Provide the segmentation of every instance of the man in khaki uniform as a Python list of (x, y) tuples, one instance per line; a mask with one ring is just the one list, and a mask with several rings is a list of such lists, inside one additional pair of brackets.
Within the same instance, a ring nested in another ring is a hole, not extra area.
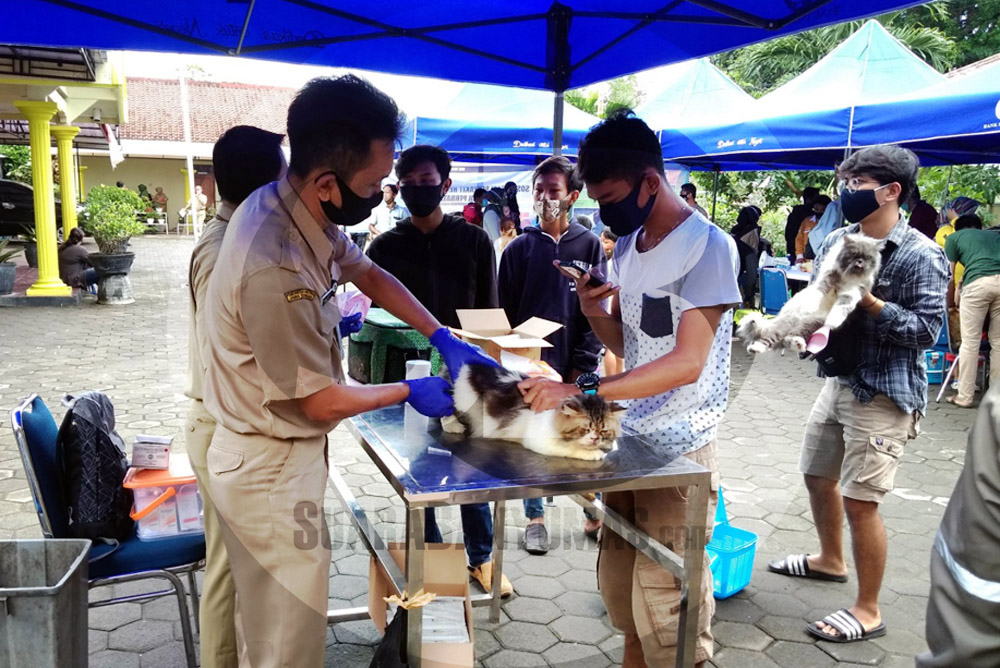
[(237, 126), (226, 131), (215, 144), (213, 151), (213, 168), (222, 200), (215, 217), (207, 225), (192, 253), (189, 271), (191, 302), (189, 326), (188, 379), (187, 396), (191, 398), (185, 429), (187, 451), (197, 478), (204, 507), (206, 563), (200, 610), (200, 651), (202, 668), (237, 668), (239, 653), (235, 621), (235, 591), (226, 552), (208, 483), (207, 452), (217, 424), (203, 406), (205, 368), (199, 350), (206, 342), (203, 305), (211, 275), (230, 219), (236, 208), (256, 189), (283, 176), (287, 165), (281, 147), (283, 136), (250, 126)]
[(240, 665), (256, 668), (322, 666), (325, 645), (330, 551), (322, 505), (327, 475), (326, 435), (340, 419), (404, 401), (426, 416), (441, 417), (454, 411), (447, 381), (433, 377), (380, 386), (348, 387), (344, 384), (337, 326), (341, 317), (333, 297), (338, 284), (349, 281), (428, 338), (455, 374), (465, 362), (496, 364), (478, 349), (457, 339), (433, 317), (395, 279), (373, 265), (339, 228), (363, 221), (381, 198), (381, 180), (389, 173), (403, 121), (394, 102), (365, 81), (349, 75), (335, 79), (315, 79), (299, 91), (287, 114), (292, 157), (288, 177), (255, 191), (233, 215), (211, 277), (206, 303), (207, 345), (202, 351), (206, 365), (205, 406), (218, 422), (207, 456), (210, 486), (230, 561), (247, 653)]

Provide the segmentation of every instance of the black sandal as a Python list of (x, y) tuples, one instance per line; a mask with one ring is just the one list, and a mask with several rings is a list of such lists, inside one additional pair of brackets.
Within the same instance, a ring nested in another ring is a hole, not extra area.
[(822, 622), (837, 631), (839, 635), (830, 635), (812, 624), (807, 625), (807, 633), (819, 639), (835, 643), (849, 643), (863, 641), (881, 637), (886, 635), (886, 628), (884, 623), (880, 623), (877, 627), (866, 631), (859, 620), (847, 609), (841, 609), (823, 618)]
[(846, 583), (848, 579), (847, 575), (837, 575), (811, 570), (809, 566), (806, 553), (799, 555), (788, 555), (786, 558), (769, 562), (768, 566), (768, 570), (775, 573), (791, 577), (798, 577), (840, 583)]

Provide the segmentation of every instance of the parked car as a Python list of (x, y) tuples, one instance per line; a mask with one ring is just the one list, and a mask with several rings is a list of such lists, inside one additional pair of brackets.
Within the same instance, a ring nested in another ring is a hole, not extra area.
[[(23, 233), (25, 226), (33, 230), (35, 226), (35, 213), (32, 187), (15, 181), (0, 179), (0, 236), (15, 236)], [(62, 218), (61, 207), (59, 198), (55, 198), (55, 209), (57, 230), (62, 228)]]

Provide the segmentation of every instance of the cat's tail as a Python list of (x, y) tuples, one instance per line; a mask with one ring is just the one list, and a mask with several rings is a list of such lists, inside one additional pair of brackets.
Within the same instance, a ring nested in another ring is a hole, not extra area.
[(767, 326), (767, 322), (762, 313), (754, 312), (745, 315), (741, 320), (737, 330), (737, 334), (748, 346), (756, 341), (760, 340)]

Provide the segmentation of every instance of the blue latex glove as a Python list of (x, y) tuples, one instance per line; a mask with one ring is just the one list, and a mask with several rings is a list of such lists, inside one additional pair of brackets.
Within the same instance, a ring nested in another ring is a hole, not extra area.
[(451, 393), (451, 386), (447, 381), (439, 377), (432, 376), (402, 381), (409, 386), (410, 392), (406, 402), (425, 417), (440, 418), (452, 415), (454, 411), (454, 402)]
[(481, 348), (464, 341), (454, 336), (447, 327), (443, 327), (432, 334), (429, 341), (439, 352), (449, 371), (450, 376), (453, 380), (457, 378), (462, 366), (471, 363), (497, 367), (501, 366), (494, 359), (485, 354)]
[(362, 314), (359, 312), (346, 317), (343, 317), (338, 324), (339, 336), (342, 339), (347, 336), (361, 331), (363, 324), (361, 316)]

